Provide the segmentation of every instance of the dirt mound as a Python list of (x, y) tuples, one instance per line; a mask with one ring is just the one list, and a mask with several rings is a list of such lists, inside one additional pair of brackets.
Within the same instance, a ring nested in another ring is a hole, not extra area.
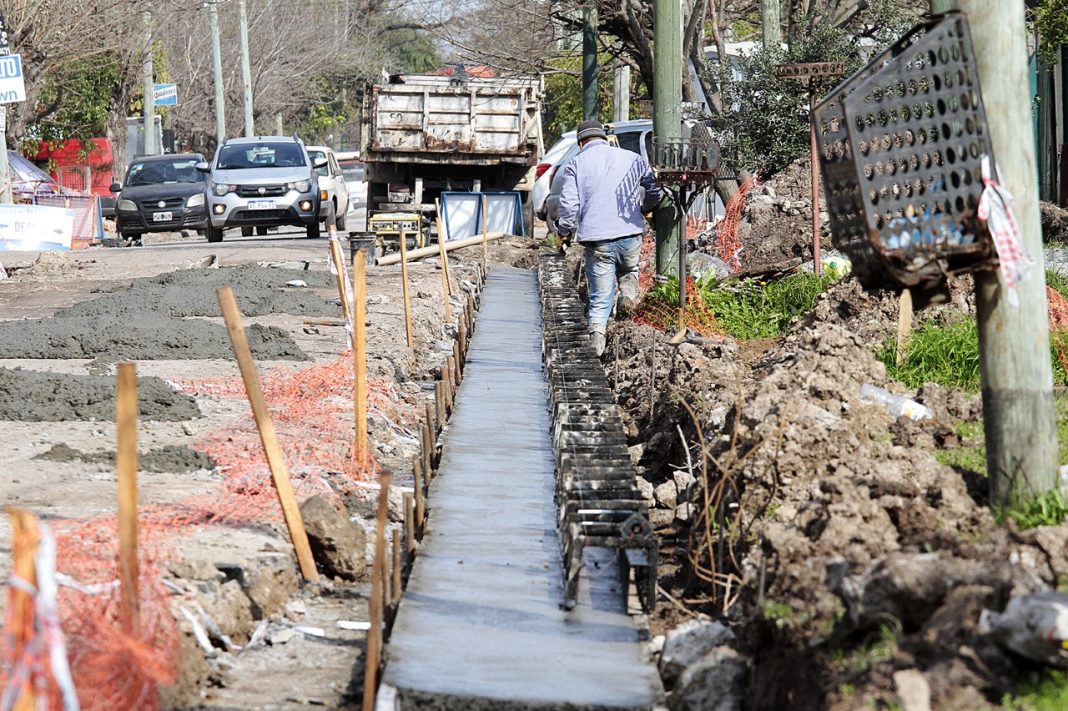
[(1040, 214), (1043, 243), (1055, 242), (1062, 243), (1068, 243), (1068, 211), (1052, 203), (1040, 202)]
[[(767, 179), (762, 186), (752, 191), (747, 197), (746, 204), (738, 230), (738, 237), (742, 246), (741, 258), (742, 268), (747, 270), (800, 262), (811, 259), (812, 241), (811, 210), (811, 178), (808, 157), (797, 160), (780, 173)], [(821, 197), (822, 237), (823, 243), (829, 246), (830, 242), (827, 229), (826, 206)]]
[[(224, 326), (199, 320), (176, 319), (143, 311), (122, 316), (109, 314), (92, 317), (76, 317), (0, 322), (0, 358), (53, 359), (99, 358), (110, 361), (125, 360), (232, 359), (233, 352)], [(272, 326), (268, 327), (254, 324), (245, 328), (252, 352), (257, 359), (276, 360), (307, 360), (306, 356), (285, 330)]]
[[(167, 445), (138, 455), (138, 466), (140, 470), (161, 473), (180, 473), (214, 469), (216, 465), (210, 456), (185, 446)], [(83, 452), (63, 444), (57, 444), (47, 451), (35, 457), (36, 459), (60, 462), (78, 461), (113, 466), (116, 460), (115, 451)]]
[[(102, 376), (70, 375), (0, 368), (0, 420), (36, 422), (54, 422), (74, 420), (112, 420), (115, 414), (114, 379)], [(140, 377), (138, 384), (139, 414), (142, 419), (162, 421), (182, 421), (202, 416), (193, 397), (177, 392), (161, 379), (153, 377)]]
[(233, 287), (239, 308), (245, 316), (259, 316), (274, 313), (314, 316), (341, 316), (340, 307), (325, 300), (305, 287), (289, 287), (286, 282), (301, 280), (311, 287), (323, 288), (336, 287), (336, 280), (330, 273), (245, 265), (237, 268), (180, 270), (154, 277), (135, 280), (130, 287), (106, 293), (100, 297), (57, 312), (59, 318), (111, 316), (129, 316), (146, 312), (156, 316), (161, 314), (176, 318), (221, 315), (215, 289), (225, 286)]

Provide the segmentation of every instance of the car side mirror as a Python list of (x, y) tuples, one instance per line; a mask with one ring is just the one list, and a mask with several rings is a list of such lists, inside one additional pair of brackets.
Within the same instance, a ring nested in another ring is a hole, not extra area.
[(110, 186), (110, 192), (115, 193), (119, 193), (122, 188), (121, 183), (117, 182), (113, 182)]
[(198, 172), (209, 173), (210, 171), (210, 164), (204, 161), (200, 162), (196, 163), (195, 168)]
[(313, 167), (316, 169), (322, 169), (328, 165), (328, 160), (324, 158), (313, 162)]

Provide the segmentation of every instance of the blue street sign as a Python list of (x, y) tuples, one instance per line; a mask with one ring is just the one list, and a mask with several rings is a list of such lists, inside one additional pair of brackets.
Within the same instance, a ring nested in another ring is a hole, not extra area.
[(177, 106), (178, 102), (176, 84), (154, 84), (154, 106)]

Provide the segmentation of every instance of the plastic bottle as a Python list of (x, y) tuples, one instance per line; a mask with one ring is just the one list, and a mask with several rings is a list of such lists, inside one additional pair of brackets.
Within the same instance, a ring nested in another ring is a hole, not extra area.
[(883, 389), (870, 384), (865, 384), (860, 387), (860, 397), (865, 400), (882, 404), (894, 418), (905, 416), (915, 421), (931, 418), (932, 414), (929, 409), (913, 400), (893, 394)]

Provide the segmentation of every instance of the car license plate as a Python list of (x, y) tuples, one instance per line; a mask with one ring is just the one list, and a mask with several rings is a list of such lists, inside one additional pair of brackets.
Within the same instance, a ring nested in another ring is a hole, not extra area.
[(163, 212), (153, 212), (153, 222), (164, 222), (173, 220), (173, 215), (171, 211), (167, 211)]
[(274, 209), (276, 205), (275, 199), (257, 199), (255, 200), (249, 200), (248, 206), (250, 210), (261, 210)]

